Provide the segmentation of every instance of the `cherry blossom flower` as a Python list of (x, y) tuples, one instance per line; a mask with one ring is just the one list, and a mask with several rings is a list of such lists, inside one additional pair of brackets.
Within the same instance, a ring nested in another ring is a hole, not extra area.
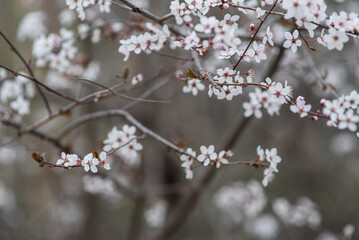
[(99, 5), (99, 8), (101, 12), (105, 12), (108, 13), (110, 12), (110, 8), (112, 1), (113, 0), (98, 0), (97, 4)]
[(214, 161), (217, 157), (217, 153), (215, 152), (214, 151), (214, 147), (215, 146), (211, 145), (207, 147), (205, 146), (201, 146), (200, 149), (201, 153), (198, 157), (198, 161), (202, 162), (205, 165), (203, 166), (207, 166), (212, 162), (210, 161)]
[(192, 165), (194, 161), (194, 158), (196, 158), (196, 152), (191, 149), (192, 148), (187, 148), (186, 150), (186, 154), (181, 154), (180, 159), (183, 163), (180, 165), (184, 168), (186, 175), (186, 179), (193, 179), (193, 170)]
[(195, 97), (198, 93), (198, 91), (203, 91), (205, 88), (204, 84), (198, 79), (189, 79), (185, 85), (184, 84), (183, 91), (184, 93), (188, 93), (191, 92)]
[(218, 168), (222, 165), (220, 164), (227, 164), (230, 162), (225, 158), (229, 156), (226, 151), (222, 150), (221, 153), (220, 151), (217, 157), (214, 161), (216, 167)]
[(225, 99), (229, 101), (230, 101), (234, 98), (233, 97), (238, 95), (242, 93), (242, 89), (241, 87), (233, 86), (223, 86), (221, 90), (221, 91), (218, 92), (217, 97), (220, 100)]
[(36, 59), (35, 63), (37, 67), (45, 67), (48, 63), (51, 68), (59, 71), (64, 72), (70, 65), (70, 60), (74, 59), (77, 48), (73, 46), (75, 40), (73, 32), (62, 28), (59, 34), (50, 33), (47, 37), (43, 35), (39, 38), (34, 41), (33, 49), (32, 54)]
[(110, 167), (110, 165), (107, 160), (107, 153), (103, 151), (103, 153), (102, 151), (99, 155), (99, 164), (104, 168), (107, 170), (108, 170), (112, 169)]
[(261, 146), (257, 146), (257, 156), (259, 161), (264, 161), (265, 157), (265, 153), (262, 147)]
[(238, 54), (238, 50), (233, 48), (230, 48), (227, 50), (220, 51), (220, 56), (217, 57), (220, 59), (228, 59), (232, 57), (233, 55)]
[(291, 105), (290, 108), (290, 110), (294, 113), (295, 113), (299, 114), (301, 118), (306, 117), (311, 109), (311, 105), (310, 104), (306, 105), (304, 104), (306, 103), (304, 99), (304, 97), (300, 96), (296, 99), (295, 105)]
[(231, 15), (227, 13), (227, 15), (226, 13), (223, 19), (220, 23), (220, 26), (224, 26), (225, 24), (230, 25), (237, 24), (235, 23), (239, 20), (240, 16), (238, 15)]
[(253, 44), (252, 49), (249, 49), (247, 52), (248, 56), (253, 57), (258, 64), (259, 62), (260, 64), (261, 60), (266, 60), (267, 58), (267, 57), (264, 51), (265, 49), (265, 45), (263, 44), (258, 45), (256, 41), (254, 41)]
[(244, 110), (245, 108), (244, 116), (248, 118), (249, 117), (253, 115), (257, 118), (261, 118), (262, 117), (262, 113), (260, 109), (261, 108), (261, 104), (258, 102), (253, 102), (247, 103), (249, 102), (244, 102), (243, 105)]
[(206, 17), (204, 16), (200, 18), (200, 23), (196, 25), (194, 29), (198, 32), (202, 32), (206, 34), (210, 34), (210, 33), (214, 32), (214, 31), (219, 25), (219, 21), (215, 18), (217, 17), (211, 16), (213, 17)]
[(185, 162), (189, 161), (193, 161), (193, 160), (196, 156), (196, 152), (192, 150), (194, 149), (191, 148), (187, 148), (186, 150), (186, 154), (181, 154), (180, 159), (181, 161)]
[(344, 129), (348, 128), (350, 131), (355, 132), (357, 129), (357, 124), (359, 121), (359, 116), (355, 114), (353, 109), (350, 109), (345, 112), (346, 113), (339, 114), (339, 116), (338, 118), (340, 122), (339, 121), (338, 128), (340, 129)]
[(289, 86), (288, 85), (286, 80), (284, 87), (281, 83), (278, 82), (272, 85), (268, 90), (268, 91), (273, 97), (275, 99), (280, 103), (283, 104), (291, 97), (292, 91), (291, 87)]
[(333, 101), (325, 100), (324, 101), (324, 105), (323, 110), (322, 110), (325, 115), (329, 116), (331, 120), (335, 122), (337, 119), (339, 114), (343, 114), (344, 113), (344, 109), (342, 106), (343, 102), (339, 99), (334, 99)]
[(92, 171), (90, 172), (97, 173), (98, 171), (98, 170), (96, 166), (100, 163), (98, 159), (92, 154), (94, 153), (88, 153), (84, 158), (82, 162), (82, 166), (83, 166), (85, 171), (88, 172), (90, 170)]
[(324, 40), (329, 50), (338, 49), (336, 50), (340, 51), (343, 49), (344, 43), (348, 42), (349, 40), (349, 39), (345, 32), (336, 30), (336, 29), (331, 28), (328, 30), (328, 34), (324, 35)]
[(231, 69), (227, 67), (224, 69), (217, 69), (217, 73), (219, 75), (214, 77), (214, 78), (216, 81), (217, 79), (220, 84), (227, 83), (232, 83), (233, 81), (233, 80), (232, 76), (236, 74), (236, 71)]
[(185, 174), (186, 174), (185, 178), (188, 179), (193, 179), (193, 170), (192, 163), (193, 165), (193, 160), (191, 161), (183, 162), (181, 166), (185, 169)]
[(265, 13), (265, 10), (264, 10), (259, 7), (256, 8), (257, 18), (261, 18)]
[(84, 9), (88, 7), (90, 7), (96, 4), (98, 5), (101, 12), (110, 12), (110, 8), (112, 1), (113, 0), (97, 0), (99, 1), (91, 0), (80, 0), (82, 1), (76, 0), (66, 0), (66, 5), (72, 10), (76, 10), (78, 16), (82, 21), (85, 20), (85, 13)]
[(266, 187), (267, 187), (269, 183), (273, 181), (275, 174), (274, 170), (270, 167), (264, 170), (264, 177), (262, 181), (263, 186)]
[(345, 108), (350, 108), (357, 109), (357, 108), (359, 104), (359, 95), (357, 91), (353, 90), (350, 94), (350, 95), (345, 96), (345, 100), (344, 105)]
[(46, 16), (44, 12), (36, 11), (38, 12), (31, 12), (26, 14), (23, 18), (19, 24), (17, 32), (17, 37), (20, 41), (24, 41), (28, 39), (33, 40), (39, 37), (47, 32), (47, 29), (44, 23)]
[(135, 85), (142, 81), (143, 81), (143, 76), (140, 72), (140, 74), (137, 74), (137, 75), (133, 77), (131, 81), (132, 85)]
[[(134, 37), (134, 35), (127, 39), (123, 39), (119, 41), (120, 45), (118, 51), (125, 55), (124, 61), (127, 61), (131, 52), (138, 54), (143, 51), (149, 55), (152, 51), (159, 51), (165, 45), (168, 38), (170, 34), (167, 25), (162, 26), (162, 27), (148, 23), (147, 22), (146, 27), (149, 31), (139, 35)], [(180, 46), (183, 43), (179, 42)], [(187, 50), (191, 48), (191, 45)]]
[(285, 32), (285, 36), (286, 40), (283, 45), (283, 47), (287, 48), (291, 48), (292, 52), (295, 53), (296, 53), (297, 49), (298, 46), (299, 48), (302, 44), (302, 42), (299, 38), (299, 34), (298, 30), (295, 30), (292, 34), (288, 32)]
[(58, 165), (62, 165), (66, 167), (68, 167), (72, 166), (77, 165), (79, 158), (76, 154), (65, 154), (63, 151), (61, 154), (61, 158), (55, 163)]
[(30, 113), (30, 105), (29, 101), (25, 100), (23, 96), (19, 96), (16, 100), (11, 102), (10, 105), (10, 107), (14, 110), (20, 115), (26, 115)]
[(273, 34), (270, 29), (270, 26), (268, 26), (266, 30), (265, 36), (263, 38), (263, 44), (266, 44), (267, 42), (272, 46), (274, 46), (273, 38)]
[(144, 214), (146, 221), (150, 226), (155, 227), (157, 228), (162, 226), (165, 222), (166, 214), (168, 208), (167, 203), (167, 202), (163, 200), (159, 200), (152, 204), (151, 206)]
[(121, 130), (118, 130), (117, 127), (113, 127), (111, 131), (108, 134), (108, 138), (103, 141), (104, 145), (103, 150), (106, 152), (115, 151), (115, 154), (123, 158), (124, 162), (130, 165), (134, 165), (138, 163), (138, 152), (142, 150), (143, 148), (142, 144), (139, 143), (135, 134), (137, 129), (133, 126), (130, 126), (126, 124), (122, 128)]
[(277, 164), (281, 162), (281, 158), (277, 153), (277, 149), (275, 148), (271, 148), (273, 149), (266, 149), (265, 152), (266, 158), (269, 163), (270, 163), (270, 167), (276, 172), (278, 171), (277, 166)]

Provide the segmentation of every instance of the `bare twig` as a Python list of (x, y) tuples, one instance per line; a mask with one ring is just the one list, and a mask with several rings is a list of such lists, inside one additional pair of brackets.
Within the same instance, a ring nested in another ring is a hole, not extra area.
[(135, 101), (143, 102), (154, 103), (171, 103), (168, 101), (156, 100), (146, 99), (138, 98), (129, 96), (118, 92), (114, 90), (113, 91), (114, 87), (112, 87), (110, 88), (103, 85), (94, 81), (88, 80), (89, 79), (77, 78), (73, 78), (73, 80), (79, 80), (87, 82), (93, 84), (97, 86), (99, 86), (107, 90), (111, 93), (117, 96), (121, 96), (120, 97)]
[[(45, 140), (51, 143), (55, 146), (62, 150), (66, 150), (68, 148), (65, 146), (59, 141), (55, 138), (40, 131), (36, 130), (31, 130), (29, 133), (34, 136), (41, 139)], [(4, 125), (9, 126), (16, 129), (20, 132), (21, 132), (22, 127), (20, 124), (13, 121), (4, 119), (5, 120), (1, 120), (1, 121)]]
[(72, 131), (81, 125), (89, 121), (100, 118), (111, 116), (121, 116), (131, 123), (139, 129), (145, 134), (150, 136), (168, 147), (173, 150), (180, 153), (184, 153), (184, 150), (178, 147), (172, 143), (143, 125), (130, 114), (128, 112), (121, 109), (111, 109), (113, 110), (97, 111), (99, 112), (90, 113), (80, 117), (73, 122), (67, 127), (63, 130), (63, 131), (58, 137), (58, 139), (62, 139), (64, 137)]

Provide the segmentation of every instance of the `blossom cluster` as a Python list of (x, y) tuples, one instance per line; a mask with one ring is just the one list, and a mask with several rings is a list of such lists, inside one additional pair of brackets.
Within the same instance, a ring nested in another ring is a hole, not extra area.
[(267, 198), (265, 194), (262, 186), (256, 180), (252, 180), (247, 183), (237, 182), (229, 186), (224, 186), (215, 194), (214, 199), (214, 204), (228, 217), (232, 220), (237, 223), (243, 222), (247, 218), (253, 218), (259, 215), (260, 213), (265, 207), (267, 203)]
[[(267, 207), (268, 200), (263, 188), (256, 180), (251, 180), (246, 183), (242, 182), (236, 182), (230, 185), (224, 186), (220, 188), (213, 198), (214, 204), (223, 214), (228, 223), (234, 224), (235, 226), (242, 225), (246, 234), (257, 237), (259, 239), (277, 239), (281, 227), (279, 222), (283, 223), (287, 226), (303, 227), (307, 226), (313, 229), (317, 229), (321, 224), (322, 217), (315, 203), (308, 198), (303, 196), (298, 199), (296, 204), (292, 204), (284, 197), (278, 198), (273, 200), (271, 209)], [(344, 236), (352, 235), (355, 229), (350, 223), (343, 230)], [(332, 238), (336, 240), (341, 238)]]
[(37, 12), (32, 12), (28, 13), (24, 16), (19, 24), (17, 32), (17, 38), (21, 41), (29, 40), (33, 40), (39, 37), (47, 32), (47, 28), (44, 23), (46, 17), (45, 13), (40, 11), (35, 11)]
[(140, 54), (141, 52), (145, 52), (148, 54), (154, 51), (159, 51), (166, 43), (170, 35), (170, 33), (167, 25), (165, 25), (161, 28), (151, 23), (146, 23), (146, 27), (149, 31), (137, 36), (133, 35), (129, 38), (120, 40), (119, 52), (125, 55), (124, 61), (127, 61), (131, 52), (133, 52), (136, 54)]
[(119, 130), (115, 125), (108, 134), (107, 139), (103, 140), (104, 145), (103, 150), (107, 152), (115, 151), (115, 154), (121, 157), (125, 163), (131, 166), (136, 166), (139, 162), (139, 158), (138, 151), (141, 151), (143, 147), (137, 140), (137, 136), (135, 135), (136, 131), (136, 126), (130, 126), (126, 124)]
[(105, 12), (109, 13), (110, 12), (110, 8), (112, 1), (113, 0), (66, 0), (66, 5), (67, 5), (69, 9), (74, 10), (77, 12), (78, 16), (82, 21), (85, 20), (86, 15), (85, 14), (85, 9), (89, 7), (93, 6), (97, 4), (98, 5), (101, 12)]
[(244, 80), (239, 70), (238, 72), (227, 67), (228, 68), (222, 69), (217, 69), (217, 75), (213, 78), (220, 87), (213, 86), (213, 84), (210, 84), (208, 93), (211, 98), (212, 94), (213, 94), (218, 97), (216, 98), (219, 99), (225, 99), (229, 101), (232, 100), (233, 97), (238, 95), (242, 93), (242, 89), (241, 85), (244, 81)]
[(191, 16), (192, 14), (197, 16), (199, 14), (204, 15), (208, 12), (209, 8), (208, 7), (210, 6), (205, 6), (210, 2), (201, 0), (192, 1), (186, 0), (185, 2), (181, 2), (181, 4), (179, 0), (172, 0), (170, 6), (171, 14), (175, 16), (176, 22), (179, 25), (185, 23), (191, 26), (192, 18)]
[(349, 36), (356, 37), (359, 31), (359, 17), (358, 13), (353, 12), (349, 13), (342, 11), (338, 13), (334, 11), (326, 21), (326, 25), (329, 27), (328, 32), (326, 35), (324, 29), (321, 36), (317, 39), (319, 43), (323, 44), (325, 46), (330, 50), (335, 49), (342, 50), (344, 43), (349, 42)]
[(35, 96), (35, 91), (33, 83), (25, 77), (19, 75), (13, 79), (5, 79), (2, 84), (0, 90), (0, 99), (3, 104), (8, 103), (11, 109), (19, 115), (26, 115), (30, 113), (30, 104), (29, 100)]
[(207, 147), (202, 145), (200, 148), (201, 153), (197, 156), (195, 151), (191, 148), (187, 148), (185, 152), (181, 154), (180, 159), (182, 162), (181, 166), (184, 168), (186, 175), (186, 179), (192, 179), (193, 177), (193, 165), (195, 160), (199, 162), (205, 166), (214, 166), (218, 168), (223, 164), (227, 164), (229, 163), (228, 158), (232, 157), (233, 153), (231, 151), (227, 151), (221, 150), (218, 154), (215, 152), (215, 148), (213, 144)]
[(273, 180), (275, 175), (274, 174), (278, 172), (278, 168), (277, 167), (278, 163), (280, 163), (282, 159), (281, 158), (277, 153), (277, 149), (276, 148), (268, 149), (263, 150), (261, 146), (257, 146), (257, 155), (258, 161), (263, 162), (265, 161), (269, 163), (268, 167), (264, 169), (264, 177), (262, 183), (265, 188), (272, 180)]
[(305, 1), (283, 0), (282, 6), (286, 11), (284, 18), (288, 19), (295, 18), (297, 27), (304, 27), (309, 33), (309, 37), (314, 37), (314, 30), (319, 26), (317, 25), (325, 21), (325, 25), (328, 29), (327, 34), (324, 27), (321, 36), (317, 38), (318, 43), (322, 44), (330, 50), (335, 49), (342, 50), (345, 43), (349, 41), (349, 36), (357, 35), (359, 28), (359, 19), (358, 14), (353, 12), (349, 14), (343, 11), (338, 13), (334, 11), (327, 20), (326, 10), (327, 6), (323, 0), (313, 0)]
[(108, 161), (107, 160), (107, 153), (102, 151), (99, 155), (95, 150), (93, 153), (89, 153), (82, 159), (76, 154), (67, 154), (63, 152), (62, 151), (61, 158), (57, 160), (56, 165), (59, 165), (67, 168), (82, 166), (86, 172), (90, 171), (94, 173), (98, 172), (97, 166), (99, 165), (103, 167), (104, 169), (109, 170), (111, 169)]
[[(236, 22), (238, 21), (239, 17), (238, 15), (232, 15), (226, 14), (222, 21), (213, 16), (209, 17), (203, 16), (200, 17), (200, 22), (194, 26), (194, 31), (180, 43), (176, 43), (177, 46), (180, 46), (187, 50), (189, 49), (193, 49), (197, 51), (201, 54), (210, 48), (237, 52), (236, 50), (242, 42), (239, 37), (238, 26)], [(200, 42), (198, 37), (196, 36), (196, 32), (198, 33), (210, 35), (211, 36), (208, 40), (204, 40)]]
[(321, 215), (317, 209), (316, 205), (312, 201), (306, 197), (302, 197), (298, 199), (297, 204), (291, 205), (287, 199), (283, 198), (279, 198), (275, 200), (272, 205), (273, 210), (278, 216), (281, 220), (287, 224), (293, 225), (299, 227), (303, 227), (301, 226), (307, 225), (312, 228), (318, 228), (321, 222)]
[(288, 85), (287, 80), (284, 85), (279, 82), (272, 82), (271, 78), (266, 78), (265, 82), (261, 83), (261, 86), (267, 89), (263, 91), (258, 88), (256, 88), (253, 92), (249, 93), (250, 101), (243, 103), (243, 108), (245, 109), (244, 116), (249, 117), (253, 115), (257, 118), (261, 118), (262, 116), (261, 108), (265, 108), (270, 115), (279, 114), (279, 111), (282, 105), (288, 101), (292, 96), (292, 88)]
[(61, 28), (59, 34), (50, 33), (48, 36), (42, 35), (34, 41), (33, 49), (32, 53), (35, 58), (35, 63), (37, 67), (44, 67), (49, 63), (50, 68), (58, 71), (63, 72), (71, 65), (70, 60), (74, 59), (75, 55), (77, 51), (77, 48), (73, 46), (75, 40), (73, 32), (67, 29)]
[(166, 214), (168, 210), (168, 205), (166, 201), (162, 200), (158, 200), (154, 202), (153, 202), (149, 208), (148, 208), (144, 214), (144, 217), (148, 225), (149, 225), (156, 228), (161, 227), (165, 222)]
[(318, 26), (311, 22), (319, 23), (325, 20), (327, 16), (326, 12), (327, 6), (323, 0), (311, 0), (307, 1), (293, 0), (282, 0), (282, 8), (286, 10), (284, 17), (285, 19), (289, 19), (296, 18), (296, 25), (302, 27), (302, 26), (307, 29), (311, 37), (315, 36), (314, 35), (314, 31)]
[(92, 194), (96, 194), (103, 195), (107, 197), (116, 198), (120, 197), (119, 193), (116, 190), (115, 185), (113, 181), (107, 178), (102, 178), (99, 176), (95, 176), (85, 175), (82, 180), (83, 184), (84, 191), (89, 193)]
[(321, 102), (322, 107), (322, 113), (328, 117), (327, 125), (331, 127), (336, 127), (340, 129), (347, 129), (353, 132), (357, 131), (357, 125), (359, 122), (359, 95), (357, 91), (353, 90), (349, 95), (342, 96), (337, 99), (331, 100), (327, 100), (323, 99)]

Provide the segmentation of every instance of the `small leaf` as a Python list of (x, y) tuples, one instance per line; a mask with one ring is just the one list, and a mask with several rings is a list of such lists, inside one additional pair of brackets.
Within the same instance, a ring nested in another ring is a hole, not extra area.
[(64, 116), (71, 116), (71, 110), (62, 110), (62, 108), (59, 112), (59, 115)]
[(337, 90), (334, 85), (329, 82), (327, 82), (327, 84), (333, 91), (337, 92)]
[(129, 77), (130, 69), (127, 67), (126, 66), (123, 70), (123, 78), (126, 79)]
[(191, 69), (193, 68), (189, 68), (189, 71), (185, 73), (186, 77), (187, 77), (191, 79), (198, 78), (198, 76), (196, 72)]
[(42, 158), (39, 153), (35, 152), (33, 152), (32, 155), (33, 160), (39, 163), (41, 163), (42, 159)]

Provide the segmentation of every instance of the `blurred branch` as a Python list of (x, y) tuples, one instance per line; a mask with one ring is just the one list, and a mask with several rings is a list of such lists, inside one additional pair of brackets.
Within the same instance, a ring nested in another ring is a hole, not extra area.
[[(153, 239), (158, 240), (166, 240), (170, 239), (173, 235), (184, 223), (188, 218), (197, 204), (203, 191), (211, 182), (214, 178), (219, 169), (214, 168), (210, 168), (204, 175), (196, 185), (192, 187), (191, 192), (187, 195), (183, 197), (178, 206), (173, 212), (166, 222), (164, 226), (160, 231)], [(236, 130), (231, 132), (227, 139), (224, 143), (223, 149), (228, 149), (233, 147), (243, 133), (246, 128), (250, 122), (252, 118), (245, 118), (239, 122)], [(279, 52), (273, 61), (265, 77), (272, 77), (275, 73), (280, 65), (280, 61), (284, 54), (285, 49), (281, 47)]]
[[(64, 151), (65, 150), (67, 149), (67, 146), (63, 145), (60, 141), (55, 138), (40, 131), (36, 130), (32, 130), (28, 133), (36, 137), (47, 141), (51, 143), (55, 146)], [(21, 132), (22, 127), (20, 124), (10, 120), (6, 119), (2, 120), (1, 119), (1, 123), (7, 126), (9, 126), (16, 129), (20, 132)]]
[(117, 96), (131, 100), (135, 101), (153, 103), (171, 103), (168, 101), (157, 100), (138, 98), (130, 96), (120, 93), (113, 89), (115, 88), (113, 87), (110, 88), (103, 85), (104, 84), (97, 83), (97, 82), (82, 78), (73, 78), (74, 80), (78, 80), (87, 82), (95, 85), (98, 86), (107, 90), (111, 93)]

